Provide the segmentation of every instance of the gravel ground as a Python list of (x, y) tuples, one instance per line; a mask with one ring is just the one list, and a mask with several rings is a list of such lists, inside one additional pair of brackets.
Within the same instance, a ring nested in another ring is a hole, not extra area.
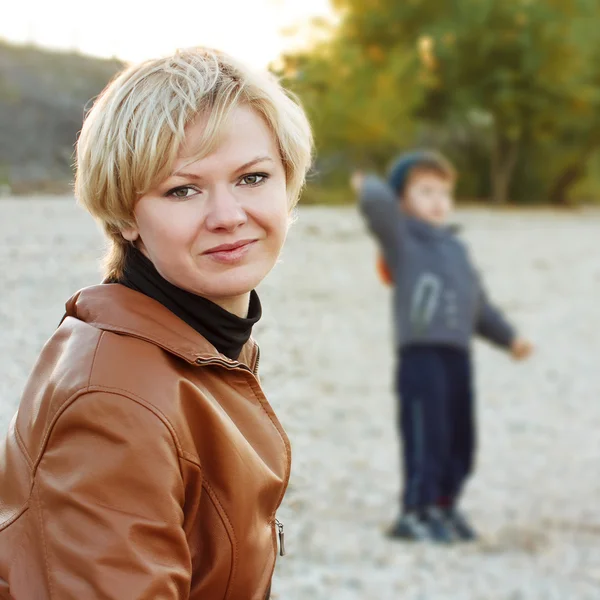
[[(273, 599), (284, 600), (600, 600), (600, 318), (600, 254), (598, 250), (600, 212), (584, 211), (575, 213), (463, 211), (457, 216), (493, 296), (538, 348), (532, 361), (518, 365), (485, 345), (477, 345), (479, 439), (478, 471), (467, 489), (464, 505), (484, 535), (478, 544), (444, 549), (423, 545), (410, 546), (388, 542), (380, 533), (395, 515), (399, 486), (394, 400), (391, 391), (392, 358), (388, 320), (388, 292), (375, 279), (373, 247), (353, 209), (301, 209), (280, 264), (261, 288), (265, 316), (255, 331), (262, 348), (261, 372), (265, 389), (291, 438), (295, 455), (291, 484), (279, 517), (285, 524), (288, 555), (278, 562)], [(102, 239), (91, 220), (68, 199), (7, 200), (0, 201), (0, 268), (5, 286), (0, 301), (0, 435), (17, 407), (20, 392), (40, 348), (60, 320), (64, 301), (77, 289), (97, 282)]]

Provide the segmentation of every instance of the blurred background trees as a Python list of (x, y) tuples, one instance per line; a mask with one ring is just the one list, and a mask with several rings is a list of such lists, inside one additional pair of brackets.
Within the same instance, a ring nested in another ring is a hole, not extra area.
[[(305, 49), (284, 55), (271, 67), (301, 99), (313, 121), (318, 149), (316, 165), (303, 201), (335, 203), (352, 201), (347, 182), (350, 171), (357, 167), (383, 170), (396, 153), (416, 147), (438, 147), (456, 163), (460, 173), (458, 195), (464, 199), (495, 203), (550, 203), (559, 205), (600, 199), (600, 37), (596, 30), (600, 21), (599, 0), (334, 0), (330, 1), (338, 16), (335, 23), (316, 20), (312, 23), (313, 41)], [(0, 183), (25, 192), (71, 179), (74, 143), (86, 107), (123, 63), (0, 43)]]
[(600, 38), (595, 30), (600, 18), (600, 4), (594, 0), (455, 0), (443, 3), (433, 0), (333, 0), (341, 19), (317, 44), (306, 51), (284, 56), (278, 70), (286, 82), (301, 98), (313, 119), (318, 147), (317, 171), (307, 197), (318, 199), (336, 190), (354, 166), (383, 168), (396, 153), (417, 146), (435, 146), (446, 152), (460, 168), (460, 196), (497, 202), (566, 204), (574, 199), (600, 196)]

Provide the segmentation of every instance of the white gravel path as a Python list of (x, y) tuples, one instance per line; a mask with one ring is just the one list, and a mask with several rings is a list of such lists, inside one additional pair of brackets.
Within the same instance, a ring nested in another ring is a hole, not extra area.
[[(265, 315), (255, 333), (262, 347), (261, 373), (267, 393), (293, 441), (294, 465), (290, 488), (279, 516), (285, 524), (288, 555), (278, 563), (273, 600), (600, 600), (600, 213), (589, 210), (575, 213), (462, 211), (459, 215), (465, 233), (493, 296), (537, 346), (537, 355), (522, 366), (484, 345), (477, 345), (480, 449), (478, 469), (465, 497), (465, 506), (485, 535), (479, 544), (448, 549), (390, 543), (380, 533), (395, 515), (399, 484), (394, 400), (391, 391), (392, 357), (388, 321), (388, 293), (377, 281), (374, 269), (374, 249), (353, 209), (302, 208), (281, 262), (261, 289)], [(7, 200), (0, 201), (0, 271), (4, 287), (0, 300), (0, 436), (4, 433), (36, 355), (62, 316), (64, 301), (77, 289), (97, 282), (102, 240), (92, 221), (68, 199)]]

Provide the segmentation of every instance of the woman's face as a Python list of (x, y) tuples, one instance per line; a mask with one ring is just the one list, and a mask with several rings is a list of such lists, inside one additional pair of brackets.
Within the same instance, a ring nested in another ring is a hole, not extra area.
[(136, 242), (141, 251), (149, 258), (162, 276), (174, 285), (204, 297), (241, 316), (246, 316), (249, 292), (259, 284), (276, 263), (288, 230), (289, 216), (285, 172), (274, 135), (262, 117), (249, 107), (240, 106), (232, 111), (219, 144), (210, 155), (189, 164), (205, 126), (205, 119), (200, 118), (189, 126), (184, 143), (169, 177), (158, 186), (140, 198), (135, 208), (136, 227), (122, 231), (124, 238)]

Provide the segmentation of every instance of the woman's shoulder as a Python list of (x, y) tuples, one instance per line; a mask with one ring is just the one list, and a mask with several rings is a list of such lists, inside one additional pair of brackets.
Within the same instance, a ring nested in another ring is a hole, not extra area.
[[(229, 370), (199, 367), (198, 357), (210, 354), (205, 340), (185, 323), (154, 301), (122, 286), (105, 285), (87, 289), (77, 294), (67, 305), (67, 315), (43, 349), (26, 386), (19, 410), (21, 429), (30, 433), (33, 438), (40, 440), (48, 436), (54, 424), (74, 401), (101, 397), (94, 394), (107, 394), (122, 403), (123, 410), (136, 413), (141, 407), (152, 413), (179, 439), (183, 448), (194, 448), (194, 433), (218, 391), (224, 393), (223, 378), (228, 376)], [(110, 420), (114, 416), (107, 414), (105, 419)]]
[[(42, 457), (48, 444), (55, 440), (57, 431), (72, 431), (76, 438), (81, 436), (76, 430), (82, 431), (90, 426), (86, 415), (95, 415), (93, 425), (98, 435), (105, 433), (109, 439), (111, 430), (122, 431), (124, 418), (130, 425), (137, 423), (146, 430), (150, 430), (156, 439), (171, 439), (170, 448), (179, 452), (181, 448), (177, 428), (172, 425), (177, 419), (168, 414), (168, 407), (156, 401), (160, 394), (160, 382), (168, 379), (168, 366), (162, 363), (160, 349), (142, 341), (102, 331), (74, 319), (66, 319), (59, 327), (44, 347), (25, 387), (19, 407), (15, 424), (15, 432), (32, 468)], [(147, 435), (139, 436), (139, 427), (130, 427), (131, 441)]]
[[(89, 374), (88, 388), (92, 390), (101, 389), (120, 394), (135, 400), (140, 399), (159, 413), (175, 420), (178, 406), (176, 401), (182, 382), (190, 378), (192, 369), (195, 373), (198, 369), (153, 342), (132, 336), (119, 334), (109, 331), (102, 331)], [(201, 393), (201, 386), (195, 381), (195, 393)]]
[(52, 378), (57, 378), (55, 389), (60, 389), (64, 395), (70, 396), (81, 390), (103, 388), (135, 393), (140, 383), (151, 380), (155, 384), (166, 377), (172, 376), (176, 366), (167, 352), (157, 344), (136, 336), (119, 334), (76, 319), (67, 318), (61, 324), (46, 344), (38, 360), (29, 382), (36, 387)]

